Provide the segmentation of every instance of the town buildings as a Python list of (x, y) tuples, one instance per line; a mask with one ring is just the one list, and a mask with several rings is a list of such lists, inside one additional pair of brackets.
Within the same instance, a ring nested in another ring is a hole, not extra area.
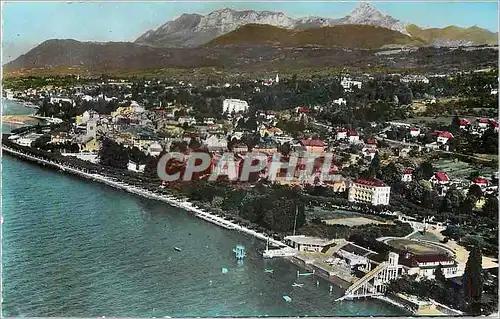
[(356, 202), (367, 203), (375, 206), (380, 205), (388, 205), (390, 196), (390, 186), (388, 186), (380, 180), (372, 179), (372, 180), (357, 178), (351, 185), (349, 189), (348, 196), (348, 200), (352, 202)]

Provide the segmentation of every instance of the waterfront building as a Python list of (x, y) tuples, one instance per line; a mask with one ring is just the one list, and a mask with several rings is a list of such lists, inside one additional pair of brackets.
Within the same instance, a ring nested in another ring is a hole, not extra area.
[(336, 241), (334, 240), (323, 239), (314, 237), (310, 237), (303, 235), (297, 235), (295, 236), (288, 236), (284, 238), (285, 244), (300, 251), (313, 251), (320, 252), (324, 249), (334, 245)]
[(411, 275), (417, 274), (417, 278), (421, 278), (434, 279), (435, 275), (436, 268), (441, 265), (444, 276), (448, 278), (458, 276), (458, 264), (452, 257), (443, 254), (439, 255), (416, 255), (409, 253), (407, 253), (400, 257), (400, 263), (404, 266), (403, 268), (406, 274)]
[(350, 186), (348, 196), (348, 200), (352, 202), (357, 202), (368, 203), (372, 205), (388, 205), (390, 196), (390, 186), (388, 186), (379, 180), (373, 179), (372, 180), (359, 178), (355, 180)]

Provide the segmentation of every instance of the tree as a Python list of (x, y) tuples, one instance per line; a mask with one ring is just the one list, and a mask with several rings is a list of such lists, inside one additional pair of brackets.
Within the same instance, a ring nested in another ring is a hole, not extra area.
[(201, 144), (196, 138), (192, 137), (189, 142), (188, 147), (192, 150), (196, 150), (200, 148), (201, 146)]
[(101, 165), (107, 166), (124, 169), (128, 167), (127, 166), (129, 161), (129, 157), (128, 153), (122, 146), (115, 142), (105, 137), (102, 142), (99, 151), (98, 155), (99, 161)]
[(451, 126), (451, 131), (454, 135), (455, 134), (460, 131), (460, 120), (457, 114), (455, 114), (452, 119)]
[(466, 265), (463, 280), (464, 278), (464, 291), (466, 296), (470, 302), (481, 302), (483, 290), (483, 277), (482, 260), (482, 256), (481, 251), (479, 246), (475, 245), (476, 246), (472, 246)]
[(483, 193), (480, 186), (476, 184), (472, 184), (469, 189), (467, 195), (469, 197), (474, 197), (476, 201), (483, 195)]
[(433, 165), (429, 162), (424, 162), (418, 166), (414, 173), (414, 177), (418, 180), (422, 179), (429, 180), (434, 174), (434, 169)]
[(376, 152), (372, 160), (371, 159), (370, 168), (376, 173), (374, 174), (378, 174), (380, 170), (380, 159), (379, 152)]
[(441, 264), (440, 264), (436, 267), (435, 272), (435, 280), (439, 283), (443, 283), (447, 280), (446, 279), (443, 273), (443, 269)]
[(451, 186), (446, 193), (446, 194), (443, 200), (441, 208), (441, 211), (446, 212), (453, 212), (457, 210), (459, 208), (463, 201), (464, 197), (461, 191), (456, 188), (457, 187)]
[(482, 208), (483, 213), (487, 216), (497, 219), (498, 217), (498, 203), (499, 205), (498, 198), (493, 196), (487, 198)]

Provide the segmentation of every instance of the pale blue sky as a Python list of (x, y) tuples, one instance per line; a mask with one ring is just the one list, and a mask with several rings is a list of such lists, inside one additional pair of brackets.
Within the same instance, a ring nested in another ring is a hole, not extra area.
[[(216, 9), (223, 8), (281, 11), (293, 17), (307, 16), (311, 15), (334, 18), (341, 17), (349, 13), (358, 4), (354, 2), (341, 2), (337, 1), (321, 2), (271, 2), (188, 2), (184, 1), (174, 2), (82, 2), (4, 2), (2, 11), (3, 19), (3, 37), (4, 63), (25, 52), (32, 47), (48, 39), (57, 38), (71, 38), (83, 41), (132, 41), (147, 30), (156, 28), (167, 21), (175, 18), (183, 13), (196, 13), (205, 14)], [(372, 2), (374, 6), (383, 12), (405, 22), (414, 23), (422, 27), (442, 27), (450, 24), (466, 27), (474, 25), (494, 31), (498, 31), (498, 3), (474, 1), (468, 2)]]

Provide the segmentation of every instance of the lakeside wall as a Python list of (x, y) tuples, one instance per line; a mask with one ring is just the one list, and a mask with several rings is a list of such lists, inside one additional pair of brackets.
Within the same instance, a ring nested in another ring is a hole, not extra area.
[(63, 171), (82, 178), (100, 182), (109, 186), (119, 189), (147, 198), (161, 201), (173, 206), (181, 208), (192, 213), (199, 218), (225, 228), (239, 231), (265, 241), (269, 240), (270, 243), (279, 247), (287, 247), (287, 245), (280, 241), (278, 241), (265, 235), (218, 216), (202, 210), (186, 200), (179, 200), (171, 195), (161, 194), (157, 194), (148, 190), (122, 182), (113, 181), (104, 175), (87, 173), (81, 170), (70, 167), (66, 165), (60, 164), (12, 149), (3, 145), (2, 151), (22, 159), (34, 162)]

